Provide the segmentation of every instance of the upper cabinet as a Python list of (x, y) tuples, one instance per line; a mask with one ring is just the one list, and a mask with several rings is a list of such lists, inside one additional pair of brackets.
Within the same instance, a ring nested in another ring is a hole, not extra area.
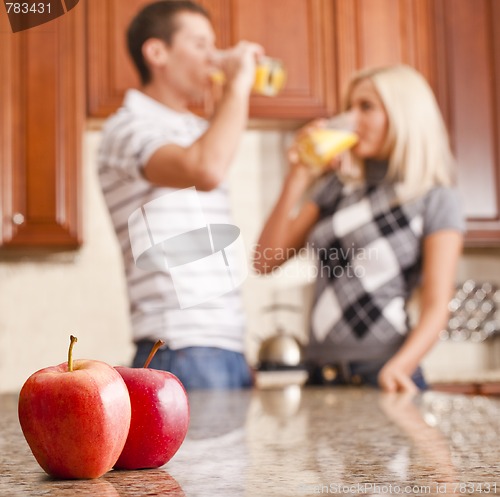
[(497, 0), (461, 0), (452, 2), (448, 0), (335, 0), (335, 21), (338, 87), (343, 88), (353, 71), (361, 67), (399, 63), (406, 63), (418, 69), (426, 78), (434, 89), (450, 133), (451, 144), (457, 161), (457, 184), (460, 192), (467, 221), (466, 243), (470, 246), (498, 245), (500, 241), (500, 4)]
[[(434, 89), (448, 125), (458, 167), (458, 180), (468, 221), (467, 242), (472, 245), (500, 245), (500, 1), (494, 0), (199, 0), (211, 13), (219, 47), (225, 48), (244, 38), (261, 43), (269, 55), (282, 60), (287, 70), (287, 85), (278, 97), (251, 96), (250, 115), (255, 118), (306, 120), (335, 113), (339, 110), (343, 91), (350, 76), (357, 69), (368, 66), (404, 63), (414, 66), (426, 77)], [(87, 117), (105, 118), (121, 105), (126, 88), (137, 86), (138, 81), (125, 48), (125, 31), (131, 19), (148, 0), (86, 0), (62, 17), (44, 25), (14, 34), (10, 30), (6, 16), (0, 16), (0, 66), (7, 77), (0, 78), (0, 246), (23, 246), (76, 247), (81, 243), (80, 170), (84, 99), (87, 94)]]
[(334, 2), (322, 0), (234, 0), (226, 2), (230, 13), (230, 22), (231, 44), (243, 39), (254, 41), (264, 46), (268, 54), (283, 61), (287, 74), (287, 81), (284, 90), (275, 98), (252, 96), (250, 111), (251, 117), (292, 118), (312, 118), (332, 114), (337, 107), (338, 90), (335, 75), (336, 68), (334, 34)]
[(13, 34), (6, 15), (0, 15), (0, 66), (2, 70), (0, 81), (0, 244), (3, 247), (42, 247), (75, 248), (81, 244), (81, 185), (80, 174), (82, 133), (84, 118), (84, 25), (83, 9), (78, 6), (60, 18), (43, 25)]
[[(243, 39), (262, 43), (268, 55), (282, 60), (287, 72), (286, 88), (276, 97), (252, 96), (250, 114), (256, 118), (292, 118), (305, 119), (332, 114), (337, 106), (336, 68), (334, 34), (334, 2), (329, 0), (200, 0), (210, 13), (217, 37), (217, 45), (222, 48), (230, 46)], [(128, 24), (140, 7), (147, 4), (150, 0), (107, 0), (87, 0), (88, 78), (88, 112), (91, 117), (104, 118), (120, 105), (126, 89), (137, 85), (138, 81), (125, 49), (125, 31)]]
[(445, 113), (451, 136), (453, 148), (458, 164), (458, 183), (468, 221), (467, 244), (481, 246), (500, 243), (500, 3), (496, 0), (461, 0), (453, 3), (453, 9), (447, 0), (436, 0), (434, 4), (436, 43), (439, 60), (437, 65), (438, 77), (437, 93), (440, 104)]
[(404, 63), (413, 66), (423, 74), (433, 86), (436, 80), (435, 67), (435, 50), (433, 34), (433, 0), (333, 0), (335, 8), (335, 23), (332, 29), (335, 33), (336, 54), (336, 65), (335, 70), (341, 91), (345, 88), (350, 77), (355, 71), (365, 67), (387, 65)]

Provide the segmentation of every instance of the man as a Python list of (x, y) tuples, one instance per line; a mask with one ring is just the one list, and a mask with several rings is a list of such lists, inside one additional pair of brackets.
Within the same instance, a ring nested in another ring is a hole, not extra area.
[[(160, 338), (166, 344), (154, 357), (151, 367), (170, 371), (179, 377), (187, 389), (206, 388), (237, 388), (250, 386), (251, 376), (243, 354), (244, 316), (239, 292), (234, 291), (199, 305), (181, 309), (172, 277), (166, 270), (144, 271), (135, 264), (128, 233), (128, 220), (132, 213), (144, 211), (144, 205), (153, 200), (157, 201), (180, 189), (196, 187), (205, 214), (211, 223), (230, 224), (227, 188), (223, 181), (247, 123), (249, 97), (254, 78), (256, 58), (262, 54), (262, 47), (244, 41), (220, 55), (215, 49), (215, 37), (207, 12), (200, 6), (190, 1), (171, 0), (152, 3), (141, 10), (130, 24), (127, 35), (129, 51), (141, 79), (141, 90), (128, 90), (122, 108), (106, 122), (99, 152), (99, 174), (104, 195), (123, 252), (130, 304), (133, 333), (137, 348), (133, 365), (139, 368), (143, 365), (154, 343)], [(209, 123), (188, 111), (188, 103), (202, 98), (211, 85), (211, 75), (218, 66), (224, 70), (226, 83), (215, 113)], [(182, 221), (186, 207), (180, 201), (174, 213)], [(165, 214), (172, 218), (172, 199)]]

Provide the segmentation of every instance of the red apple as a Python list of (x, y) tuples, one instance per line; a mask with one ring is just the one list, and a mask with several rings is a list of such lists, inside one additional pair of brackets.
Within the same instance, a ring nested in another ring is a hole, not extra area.
[(19, 398), (18, 413), (22, 430), (34, 456), (42, 468), (51, 476), (65, 479), (98, 478), (112, 468), (119, 456), (127, 438), (131, 416), (131, 406), (127, 388), (123, 380), (113, 367), (103, 362), (88, 360), (72, 361), (72, 351), (76, 338), (72, 336), (68, 356), (68, 361), (59, 365), (42, 369), (31, 375), (22, 387)]
[(129, 392), (132, 409), (132, 415), (129, 433), (123, 450), (115, 465), (116, 469), (133, 469), (156, 468), (165, 464), (170, 460), (180, 447), (187, 433), (189, 421), (189, 406), (186, 392), (182, 384), (176, 376), (168, 372), (147, 368), (156, 350), (164, 343), (159, 340), (153, 349), (143, 368), (115, 367), (126, 383)]

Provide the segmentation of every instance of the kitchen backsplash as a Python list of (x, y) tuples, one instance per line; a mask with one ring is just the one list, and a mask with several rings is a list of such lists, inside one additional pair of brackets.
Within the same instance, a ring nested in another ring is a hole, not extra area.
[[(28, 376), (37, 369), (65, 361), (70, 333), (80, 338), (75, 350), (76, 358), (96, 358), (115, 364), (129, 364), (133, 351), (120, 254), (97, 182), (95, 157), (100, 134), (96, 131), (87, 131), (84, 142), (84, 203), (85, 243), (80, 251), (41, 257), (12, 257), (0, 259), (0, 391), (17, 391)], [(242, 231), (248, 256), (250, 256), (262, 225), (278, 194), (286, 169), (284, 154), (291, 137), (287, 131), (247, 131), (244, 137), (229, 178), (235, 222)], [(248, 358), (254, 363), (259, 342), (280, 328), (304, 341), (306, 337), (308, 308), (311, 297), (311, 260), (289, 262), (276, 276), (262, 277), (251, 273), (244, 284), (243, 292), (249, 330), (247, 344)], [(438, 344), (424, 362), (429, 379), (438, 379), (454, 371), (477, 371), (492, 367), (500, 367), (499, 346), (488, 342), (474, 343), (448, 341)], [(489, 281), (500, 286), (500, 252), (495, 249), (475, 249), (466, 251), (461, 261), (457, 281)], [(272, 304), (287, 304), (275, 313), (266, 309)]]

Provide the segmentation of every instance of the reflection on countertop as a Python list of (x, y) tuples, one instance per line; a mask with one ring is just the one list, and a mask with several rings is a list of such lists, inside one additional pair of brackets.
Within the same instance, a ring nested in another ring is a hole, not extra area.
[(446, 495), (500, 493), (499, 445), (500, 425), (500, 399), (429, 392), (412, 399), (403, 395), (390, 395), (364, 388), (312, 389), (293, 386), (283, 390), (263, 391), (196, 392), (190, 394), (191, 422), (187, 440), (171, 461), (161, 469), (137, 471), (112, 471), (95, 481), (54, 481), (46, 476), (35, 461), (22, 435), (17, 418), (17, 396), (0, 395), (0, 496), (97, 496), (101, 497), (132, 496), (291, 496), (324, 494), (353, 495), (413, 494)]

